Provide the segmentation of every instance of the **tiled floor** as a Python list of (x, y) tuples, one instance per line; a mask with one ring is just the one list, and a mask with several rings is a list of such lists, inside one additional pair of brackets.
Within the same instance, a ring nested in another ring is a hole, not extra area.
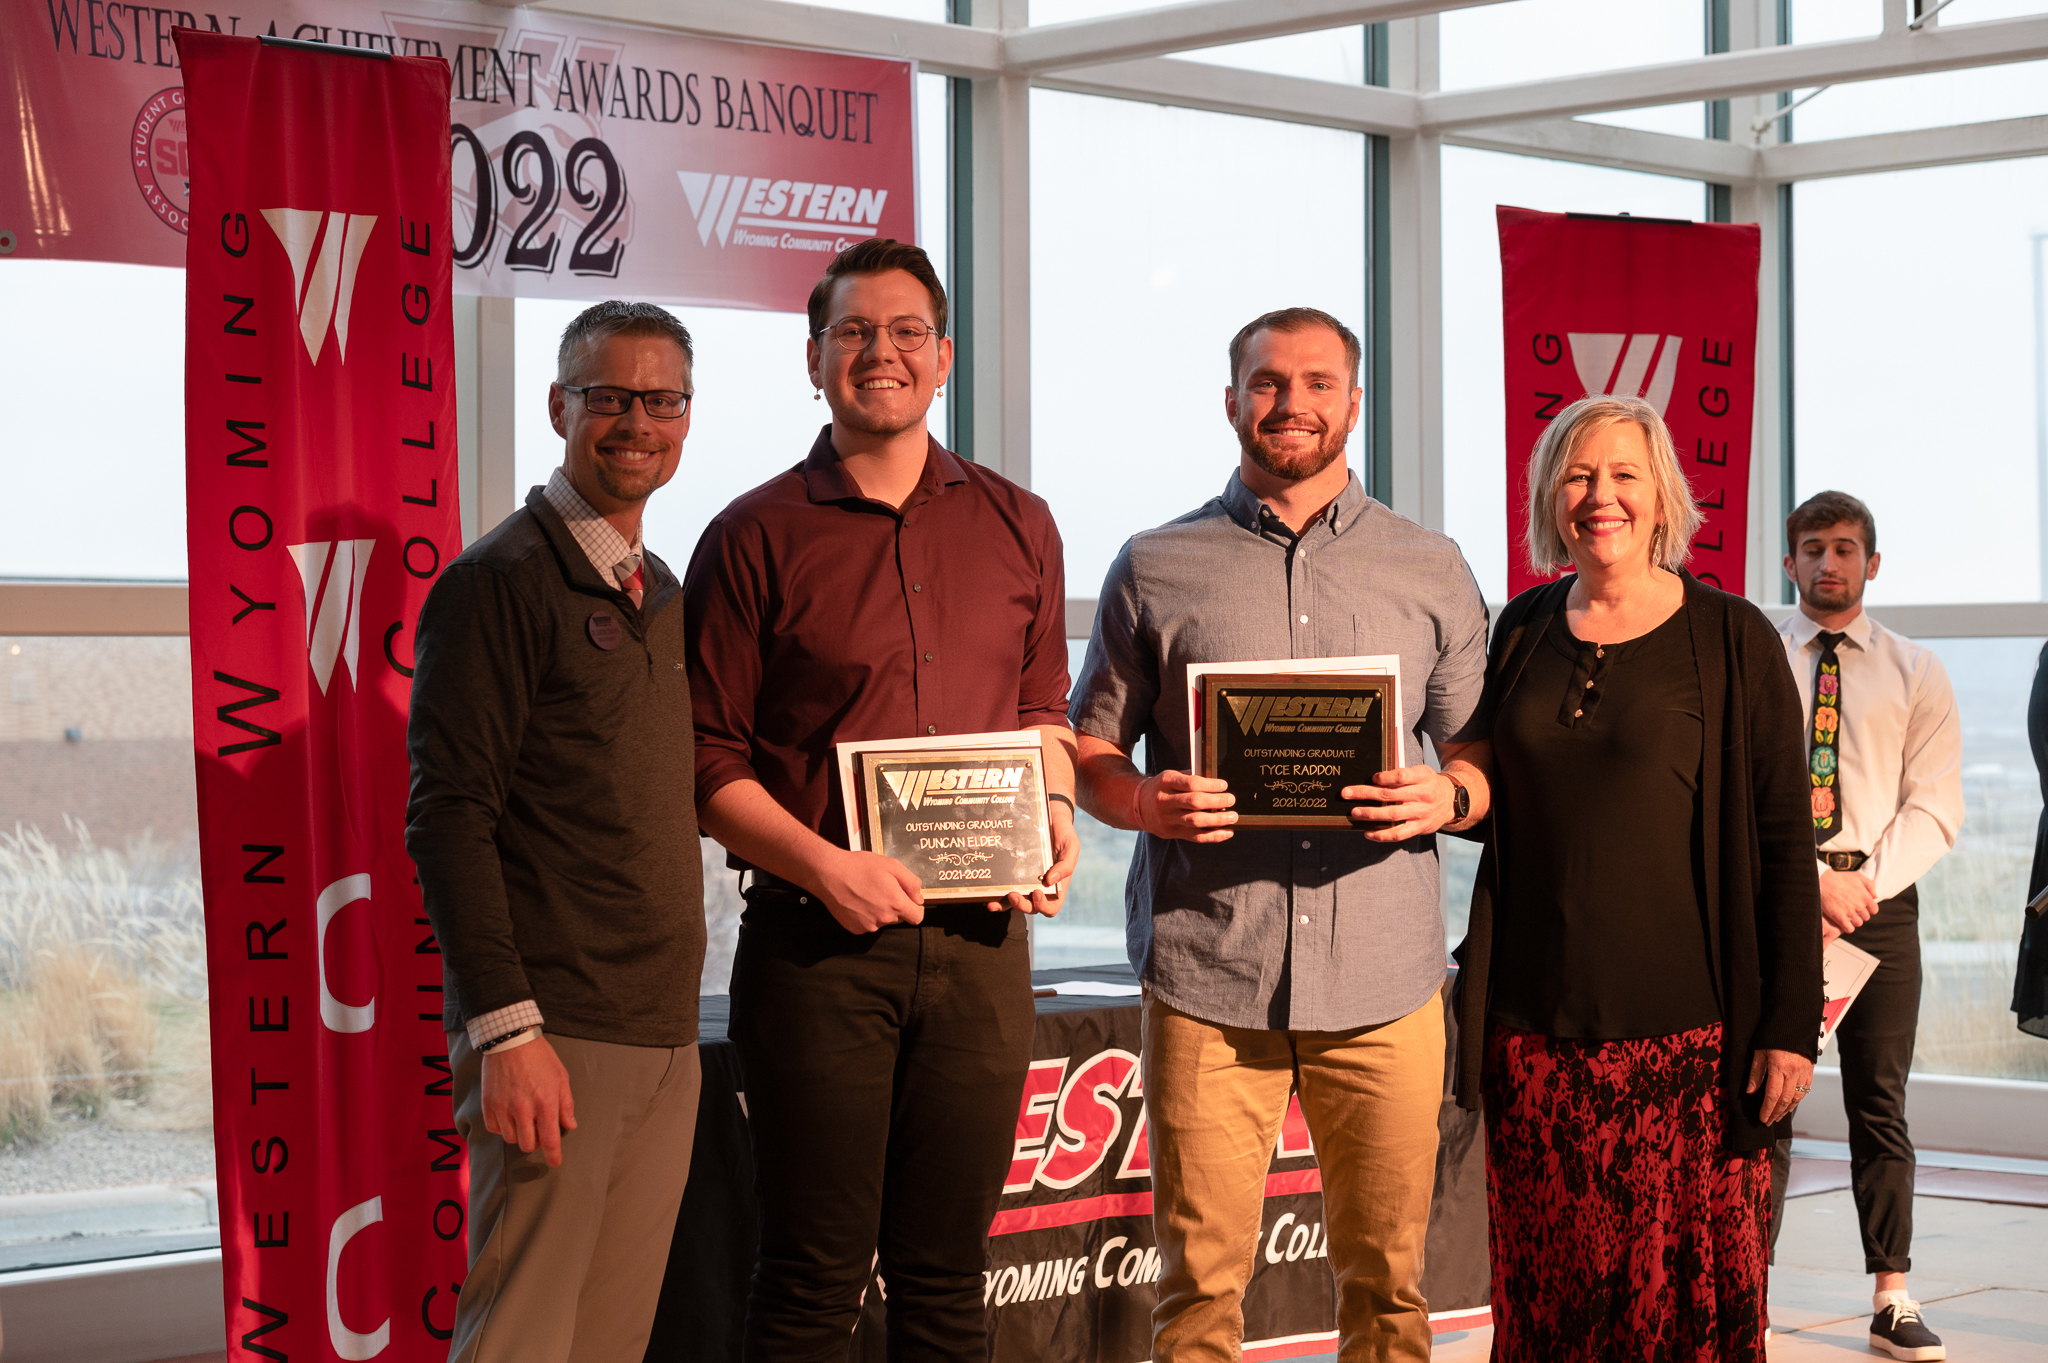
[[(2048, 1255), (2048, 1209), (1923, 1195), (1915, 1200), (1914, 1270), (1908, 1284), (1956, 1363), (2041, 1363), (2048, 1358)], [(1854, 1208), (1848, 1191), (1834, 1191), (1790, 1200), (1771, 1284), (1772, 1363), (1839, 1359), (1845, 1351), (1870, 1356), (1867, 1343), (1870, 1278), (1854, 1271), (1862, 1262)]]
[[(1915, 1269), (1909, 1284), (1956, 1363), (2048, 1363), (2048, 1208), (1924, 1196), (1915, 1199)], [(1853, 1356), (1876, 1359), (1867, 1346), (1870, 1278), (1863, 1275), (1854, 1208), (1847, 1190), (1834, 1189), (1791, 1198), (1771, 1280), (1772, 1363), (1835, 1363)], [(1493, 1331), (1482, 1329), (1437, 1336), (1435, 1363), (1487, 1363)], [(173, 1361), (177, 1363), (228, 1363), (226, 1354)], [(1333, 1355), (1298, 1363), (1336, 1363)], [(1810, 1185), (1824, 1187), (1832, 1180), (1816, 1177)]]
[[(1955, 1363), (2048, 1363), (2048, 1209), (1924, 1196), (1915, 1201), (1915, 1270), (1908, 1282)], [(1867, 1345), (1870, 1278), (1856, 1271), (1862, 1259), (1851, 1196), (1845, 1189), (1792, 1198), (1771, 1279), (1772, 1363), (1826, 1363), (1851, 1357), (1880, 1358)], [(1440, 1363), (1485, 1363), (1491, 1350), (1491, 1329), (1439, 1337), (1433, 1358)]]

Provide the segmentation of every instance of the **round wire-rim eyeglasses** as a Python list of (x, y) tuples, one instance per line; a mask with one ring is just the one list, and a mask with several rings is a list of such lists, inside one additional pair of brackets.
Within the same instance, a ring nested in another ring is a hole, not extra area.
[(871, 323), (855, 319), (848, 319), (818, 331), (816, 335), (829, 338), (843, 350), (856, 353), (866, 350), (873, 342), (878, 331), (885, 331), (898, 352), (911, 352), (923, 348), (929, 337), (939, 334), (936, 329), (917, 321), (905, 319), (894, 322), (881, 329)]
[(680, 418), (687, 412), (693, 393), (674, 390), (633, 390), (607, 385), (576, 386), (563, 384), (562, 390), (580, 395), (587, 410), (594, 415), (617, 416), (626, 413), (636, 397), (649, 417), (658, 420), (672, 420)]

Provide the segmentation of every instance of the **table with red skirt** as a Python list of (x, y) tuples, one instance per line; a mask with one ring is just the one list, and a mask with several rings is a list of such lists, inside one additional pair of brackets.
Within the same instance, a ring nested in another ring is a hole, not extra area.
[[(1150, 1321), (1159, 1269), (1138, 1071), (1139, 1011), (1132, 972), (1122, 965), (1035, 972), (1039, 991), (1065, 984), (1126, 992), (1039, 996), (1032, 1068), (1020, 1108), (1013, 1164), (991, 1233), (984, 1293), (996, 1363), (1133, 1363), (1150, 1357)], [(692, 1165), (648, 1352), (649, 1363), (696, 1363), (739, 1359), (746, 1295), (754, 1263), (758, 1218), (738, 1056), (727, 1036), (728, 999), (711, 995), (702, 1001), (702, 1088)], [(1254, 1273), (1245, 1297), (1245, 1360), (1335, 1352), (1334, 1291), (1322, 1218), (1321, 1179), (1298, 1104), (1291, 1101), (1270, 1170)], [(1423, 1284), (1438, 1332), (1486, 1323), (1488, 1280), (1482, 1121), (1452, 1103), (1447, 1077)], [(848, 1349), (851, 1363), (883, 1359), (883, 1285), (871, 1281)], [(1051, 1152), (1059, 1154), (1058, 1188), (1037, 1176)], [(1447, 1076), (1456, 1046), (1455, 1018), (1447, 1009)]]

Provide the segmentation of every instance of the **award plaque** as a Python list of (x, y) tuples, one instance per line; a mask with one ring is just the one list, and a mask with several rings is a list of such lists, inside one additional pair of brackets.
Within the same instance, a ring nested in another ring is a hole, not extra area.
[(864, 847), (896, 860), (918, 876), (926, 901), (999, 899), (1013, 890), (1025, 895), (1044, 888), (1040, 879), (1052, 864), (1050, 831), (1040, 746), (875, 748), (850, 754), (856, 768)]
[(1375, 674), (1205, 672), (1200, 678), (1203, 740), (1196, 755), (1197, 774), (1227, 781), (1241, 828), (1293, 828), (1360, 827), (1347, 813), (1356, 803), (1340, 797), (1344, 787), (1373, 784), (1377, 774), (1400, 765), (1395, 675)]

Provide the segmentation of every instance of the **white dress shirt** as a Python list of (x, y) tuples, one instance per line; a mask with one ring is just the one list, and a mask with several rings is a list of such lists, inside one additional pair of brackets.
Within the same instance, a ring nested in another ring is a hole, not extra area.
[(640, 566), (643, 553), (641, 531), (637, 526), (630, 542), (577, 492), (559, 466), (552, 473), (542, 492), (553, 508), (557, 511), (599, 575), (623, 588), (630, 577)]
[[(1861, 611), (1845, 628), (1837, 652), (1841, 675), (1838, 789), (1843, 825), (1821, 850), (1866, 852), (1868, 858), (1859, 871), (1873, 882), (1879, 900), (1894, 897), (1921, 877), (1953, 847), (1963, 819), (1960, 721), (1950, 682), (1938, 657), (1931, 651), (1886, 628)], [(1779, 626), (1806, 718), (1810, 751), (1813, 692), (1820, 651), (1820, 626), (1801, 609)]]

